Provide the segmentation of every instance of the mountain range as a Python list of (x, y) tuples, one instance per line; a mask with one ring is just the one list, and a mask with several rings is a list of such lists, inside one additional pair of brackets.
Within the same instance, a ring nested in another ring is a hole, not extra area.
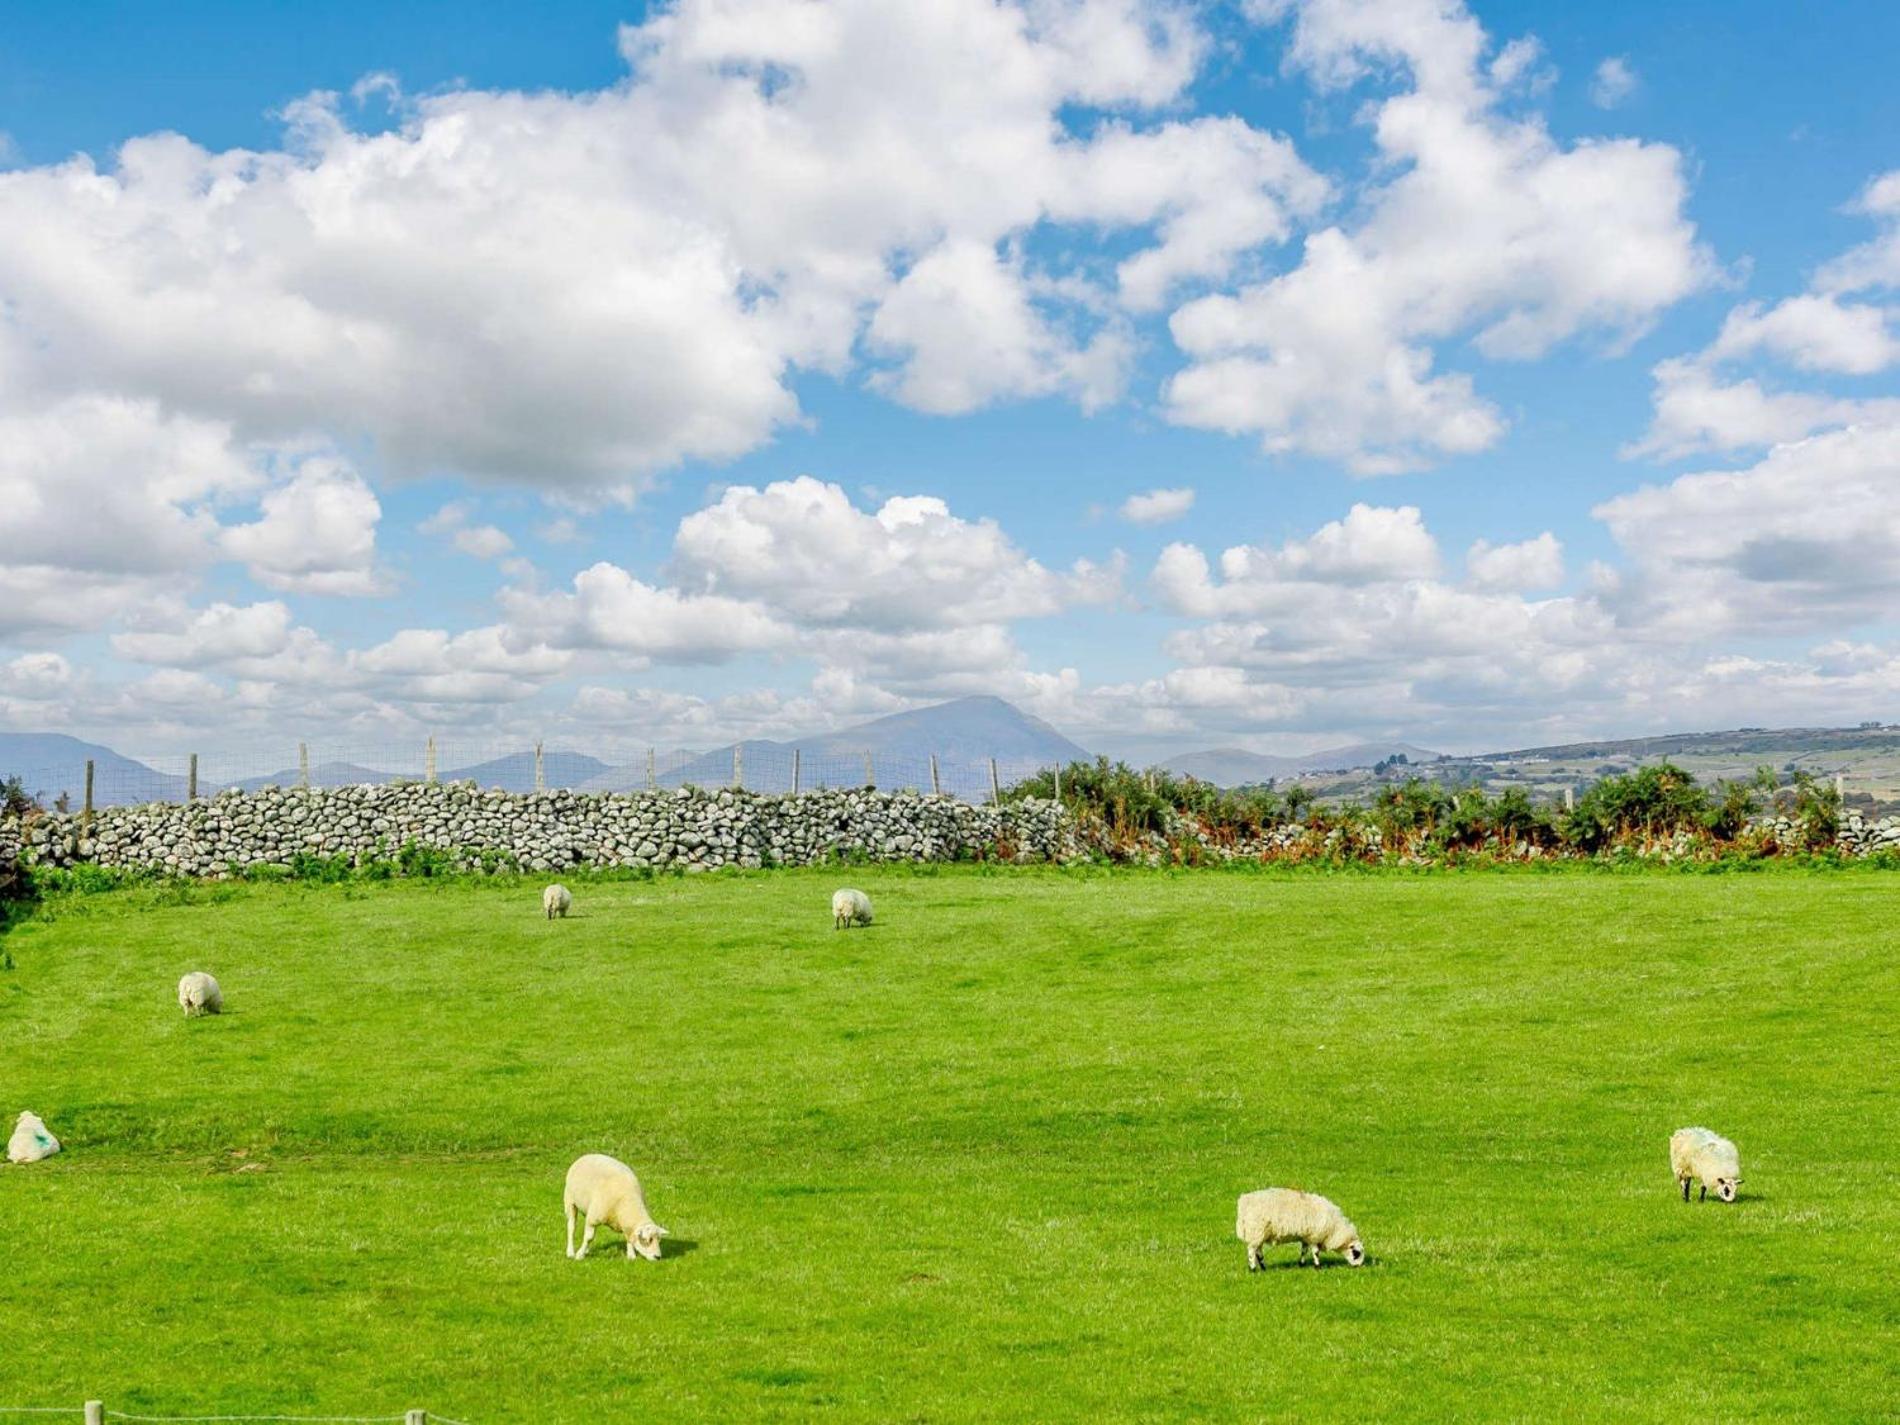
[[(719, 747), (660, 771), (655, 778), (661, 787), (730, 785), (734, 781), (736, 748), (743, 785), (752, 790), (779, 792), (791, 790), (795, 753), (800, 787), (864, 785), (868, 757), (871, 781), (882, 786), (928, 786), (930, 758), (937, 757), (940, 778), (978, 791), (987, 779), (987, 761), (994, 759), (1005, 782), (1036, 767), (1087, 759), (1092, 755), (1047, 724), (997, 697), (969, 696), (929, 707), (888, 715), (836, 732), (787, 741), (753, 740)], [(620, 790), (645, 785), (645, 767), (641, 765), (609, 769), (580, 786), (582, 790)]]
[[(789, 791), (795, 757), (801, 787), (863, 785), (869, 757), (871, 781), (882, 787), (928, 787), (933, 755), (943, 789), (972, 797), (987, 794), (990, 758), (1005, 785), (1037, 768), (1089, 759), (1091, 754), (1051, 726), (999, 698), (975, 696), (882, 717), (846, 729), (786, 741), (752, 740), (700, 752), (675, 752), (656, 759), (656, 780), (661, 787), (731, 785), (736, 751), (743, 784), (753, 790)], [(1900, 727), (1867, 726), (1853, 729), (1752, 729), (1594, 742), (1452, 758), (1458, 768), (1486, 762), (1533, 768), (1576, 763), (1580, 776), (1587, 765), (1611, 756), (1639, 762), (1665, 755), (1684, 760), (1696, 771), (1729, 775), (1731, 762), (1747, 770), (1764, 761), (1886, 758), (1881, 767), (1900, 758)], [(104, 746), (60, 734), (0, 733), (0, 778), (19, 775), (29, 792), (49, 803), (63, 795), (76, 805), (83, 799), (85, 763), (95, 763), (94, 798), (97, 806), (183, 798), (187, 779), (149, 766)], [(1229, 747), (1186, 753), (1160, 764), (1167, 770), (1225, 787), (1368, 768), (1402, 755), (1411, 766), (1442, 761), (1435, 751), (1400, 741), (1368, 741), (1292, 757), (1271, 756)], [(646, 761), (616, 765), (579, 752), (551, 750), (543, 757), (547, 785), (585, 790), (627, 790), (646, 786)], [(443, 770), (440, 777), (525, 793), (534, 787), (534, 753), (525, 750), (478, 764)], [(381, 784), (403, 775), (339, 761), (312, 767), (312, 785)], [(297, 784), (298, 773), (289, 769), (231, 784), (241, 788)], [(202, 795), (219, 789), (204, 779)]]

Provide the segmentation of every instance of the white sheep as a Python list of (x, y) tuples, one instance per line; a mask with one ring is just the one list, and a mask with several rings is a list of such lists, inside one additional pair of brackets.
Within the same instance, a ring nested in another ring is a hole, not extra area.
[(842, 929), (853, 925), (862, 926), (869, 925), (874, 917), (869, 897), (861, 891), (853, 889), (841, 889), (834, 892), (831, 905), (835, 928)]
[(182, 977), (178, 985), (177, 996), (180, 1007), (188, 1017), (222, 1013), (221, 988), (214, 977), (204, 972), (190, 972)]
[(1698, 1201), (1705, 1200), (1711, 1188), (1724, 1203), (1735, 1201), (1737, 1184), (1741, 1181), (1738, 1149), (1734, 1143), (1706, 1128), (1689, 1127), (1675, 1131), (1669, 1141), (1672, 1173), (1680, 1183), (1683, 1201), (1688, 1202), (1691, 1180), (1697, 1180), (1702, 1185)]
[(1312, 1248), (1312, 1265), (1319, 1267), (1321, 1249), (1343, 1252), (1351, 1266), (1361, 1266), (1365, 1259), (1364, 1247), (1354, 1225), (1333, 1202), (1325, 1197), (1293, 1189), (1275, 1188), (1242, 1194), (1237, 1201), (1237, 1236), (1246, 1244), (1249, 1271), (1261, 1269), (1261, 1247), (1293, 1240), (1301, 1244), (1297, 1261), (1304, 1261), (1307, 1248)]
[(28, 1163), (40, 1161), (61, 1151), (61, 1144), (47, 1129), (43, 1121), (32, 1112), (21, 1112), (8, 1144), (8, 1160), (15, 1163)]
[[(607, 1155), (595, 1153), (582, 1156), (566, 1172), (564, 1204), (567, 1232), (567, 1256), (579, 1260), (588, 1252), (597, 1226), (603, 1224), (624, 1234), (628, 1259), (638, 1256), (657, 1261), (661, 1255), (660, 1239), (668, 1235), (668, 1230), (657, 1225), (649, 1214), (638, 1179), (627, 1165)], [(576, 1215), (585, 1218), (585, 1231), (577, 1251), (574, 1241)]]
[(544, 889), (542, 900), (545, 917), (550, 920), (557, 917), (566, 918), (572, 903), (572, 895), (565, 886), (558, 884), (551, 884)]

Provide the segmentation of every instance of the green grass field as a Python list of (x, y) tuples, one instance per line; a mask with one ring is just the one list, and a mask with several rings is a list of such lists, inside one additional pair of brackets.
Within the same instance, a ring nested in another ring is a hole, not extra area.
[[(1900, 1195), (1900, 878), (1868, 874), (1685, 875), (1069, 873), (943, 869), (576, 883), (576, 918), (544, 923), (535, 882), (448, 882), (137, 890), (63, 899), (5, 939), (18, 967), (0, 975), (0, 1112), (40, 1111), (68, 1150), (44, 1165), (0, 1168), (0, 1405), (68, 1405), (92, 1395), (125, 1412), (383, 1414), (419, 1405), (472, 1423), (826, 1417), (871, 1420), (1245, 1419), (1872, 1420), (1900, 1413)], [(632, 1162), (670, 1239), (663, 1263), (629, 1262), (607, 1232), (585, 1263), (564, 1258), (560, 1183), (571, 1158), (594, 1149)], [(1372, 1260), (1297, 1270), (1289, 1246), (1250, 1276), (1232, 1226), (1239, 1191), (1289, 1183), (1329, 1194), (1357, 1221)], [(1668, 1175), (1666, 1136), (1699, 1122), (1740, 1142), (1746, 1181), (1738, 1204), (1682, 1204)], [(217, 973), (230, 1013), (188, 1023), (172, 998), (180, 972)], [(878, 924), (834, 933), (827, 893), (845, 881), (871, 892)]]

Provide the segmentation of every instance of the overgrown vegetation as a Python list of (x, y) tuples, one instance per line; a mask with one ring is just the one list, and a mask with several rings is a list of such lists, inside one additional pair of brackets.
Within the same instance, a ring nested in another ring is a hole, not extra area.
[[(1368, 802), (1321, 803), (1300, 784), (1223, 789), (1199, 780), (1097, 759), (1038, 774), (1006, 790), (1005, 800), (1060, 797), (1112, 859), (1152, 858), (1163, 852), (1191, 863), (1209, 846), (1254, 849), (1275, 859), (1448, 861), (1563, 856), (1756, 857), (1833, 849), (1841, 826), (1841, 800), (1835, 788), (1798, 769), (1785, 776), (1766, 766), (1750, 778), (1704, 786), (1690, 773), (1668, 761), (1607, 774), (1584, 791), (1571, 808), (1536, 804), (1520, 787), (1492, 795), (1477, 785), (1453, 786), (1415, 776), (1380, 788)], [(1771, 829), (1767, 818), (1786, 820)]]

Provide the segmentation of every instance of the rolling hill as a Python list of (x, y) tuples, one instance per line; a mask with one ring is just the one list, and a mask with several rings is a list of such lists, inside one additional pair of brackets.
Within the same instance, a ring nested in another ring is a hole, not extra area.
[(83, 802), (86, 761), (94, 762), (94, 803), (100, 806), (183, 799), (187, 789), (186, 778), (160, 772), (107, 747), (60, 734), (0, 733), (0, 778), (19, 776), (28, 793), (49, 804), (64, 794), (75, 806)]
[(1409, 765), (1436, 761), (1441, 754), (1410, 744), (1398, 742), (1363, 742), (1298, 756), (1272, 756), (1231, 748), (1206, 750), (1177, 756), (1162, 764), (1165, 770), (1223, 787), (1262, 783), (1272, 780), (1369, 767), (1396, 756), (1403, 756)]

